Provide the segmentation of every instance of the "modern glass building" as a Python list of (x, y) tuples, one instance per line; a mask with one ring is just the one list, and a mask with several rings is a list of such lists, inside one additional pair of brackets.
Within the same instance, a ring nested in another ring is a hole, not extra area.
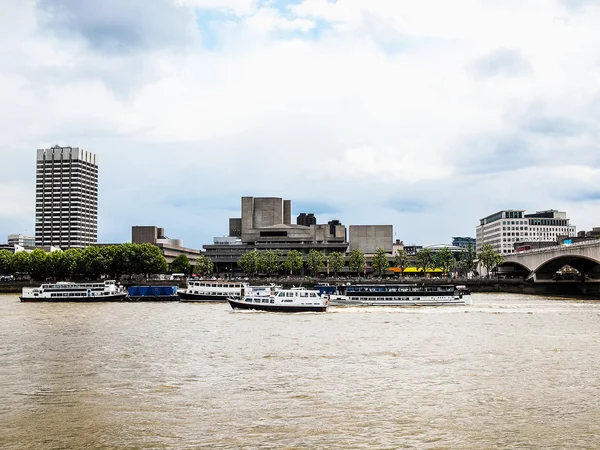
[(79, 148), (55, 146), (49, 149), (38, 149), (36, 165), (36, 202), (35, 225), (35, 246), (56, 246), (62, 249), (86, 247), (97, 242), (98, 190), (98, 174), (97, 155)]

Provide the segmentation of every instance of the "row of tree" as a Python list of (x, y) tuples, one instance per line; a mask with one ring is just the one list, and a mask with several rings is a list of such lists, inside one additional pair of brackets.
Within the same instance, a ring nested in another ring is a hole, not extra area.
[[(17, 277), (30, 276), (35, 279), (42, 280), (50, 277), (59, 279), (78, 278), (97, 279), (104, 275), (117, 279), (124, 275), (165, 273), (170, 269), (159, 248), (150, 244), (127, 244), (102, 247), (90, 247), (83, 249), (71, 249), (49, 253), (37, 249), (30, 253), (20, 252), (13, 254), (5, 250), (0, 251), (0, 274), (12, 274)], [(425, 272), (434, 269), (440, 269), (444, 275), (454, 272), (464, 275), (475, 270), (475, 261), (477, 257), (481, 265), (490, 273), (503, 262), (503, 257), (486, 243), (478, 256), (471, 245), (458, 255), (453, 253), (447, 248), (434, 252), (427, 248), (420, 250), (412, 262), (405, 250), (398, 250), (391, 260), (382, 248), (378, 248), (371, 261), (374, 273), (380, 277), (384, 275), (390, 266), (403, 270), (414, 265), (418, 271)], [(311, 249), (304, 261), (302, 253), (296, 250), (289, 251), (284, 257), (281, 251), (253, 251), (243, 254), (237, 264), (249, 277), (255, 277), (259, 274), (270, 276), (277, 276), (283, 273), (297, 274), (305, 265), (310, 274), (315, 275), (327, 268), (327, 272), (338, 274), (346, 264), (344, 254), (340, 252), (333, 252), (326, 256), (322, 251)], [(214, 264), (208, 256), (202, 254), (192, 263), (186, 255), (179, 255), (171, 265), (171, 271), (176, 273), (210, 275), (214, 270)], [(357, 274), (366, 269), (366, 257), (362, 251), (355, 249), (348, 254), (348, 269)]]
[(48, 278), (64, 279), (73, 278), (98, 279), (104, 275), (117, 279), (123, 275), (164, 273), (168, 271), (168, 265), (159, 248), (151, 244), (133, 244), (128, 243), (119, 245), (100, 247), (91, 246), (84, 249), (76, 248), (48, 253), (36, 248), (31, 253), (23, 252), (12, 253), (6, 250), (0, 250), (0, 274), (13, 274), (17, 279), (29, 276), (37, 280), (44, 280)]

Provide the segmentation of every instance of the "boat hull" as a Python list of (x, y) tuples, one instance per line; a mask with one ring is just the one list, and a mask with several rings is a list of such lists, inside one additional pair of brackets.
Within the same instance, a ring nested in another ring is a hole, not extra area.
[(240, 302), (230, 299), (228, 301), (232, 308), (232, 309), (265, 311), (270, 312), (284, 312), (288, 313), (305, 312), (326, 312), (327, 306), (288, 306), (263, 303), (250, 303)]
[(63, 303), (68, 302), (72, 303), (74, 302), (81, 303), (104, 302), (116, 302), (125, 300), (127, 293), (118, 293), (118, 294), (103, 296), (96, 296), (66, 297), (51, 297), (47, 298), (41, 297), (29, 297), (21, 296), (19, 297), (21, 302), (50, 302)]

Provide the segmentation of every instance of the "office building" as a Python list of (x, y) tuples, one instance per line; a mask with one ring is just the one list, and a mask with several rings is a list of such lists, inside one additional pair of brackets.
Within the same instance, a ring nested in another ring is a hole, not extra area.
[(480, 224), (476, 229), (476, 248), (478, 253), (484, 244), (490, 244), (499, 254), (510, 254), (516, 252), (514, 243), (527, 242), (536, 242), (541, 243), (556, 242), (562, 237), (574, 237), (576, 233), (576, 227), (570, 224), (565, 212), (554, 210), (537, 211), (536, 213), (526, 214), (524, 210), (502, 210), (480, 220)]
[(8, 245), (16, 245), (29, 248), (35, 247), (35, 236), (26, 236), (22, 234), (9, 234), (8, 237)]
[(49, 149), (37, 149), (36, 173), (35, 245), (39, 247), (48, 246), (56, 246), (62, 249), (75, 248), (84, 248), (97, 242), (98, 192), (98, 168), (96, 154), (74, 147), (63, 147), (55, 146)]
[(474, 248), (476, 247), (476, 239), (471, 237), (453, 237), (452, 245), (457, 247), (466, 248), (470, 245)]
[(171, 264), (179, 255), (186, 255), (192, 264), (202, 253), (200, 250), (183, 247), (183, 239), (172, 239), (165, 236), (164, 228), (153, 226), (132, 226), (132, 244), (141, 244), (148, 243), (158, 247), (168, 263)]
[(317, 220), (313, 213), (300, 213), (297, 218), (297, 225), (301, 225), (305, 226), (316, 225), (317, 221)]

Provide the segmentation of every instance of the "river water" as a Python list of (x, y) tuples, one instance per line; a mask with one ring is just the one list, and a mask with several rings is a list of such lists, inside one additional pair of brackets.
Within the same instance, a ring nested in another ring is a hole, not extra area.
[(44, 304), (19, 302), (17, 296), (0, 296), (0, 449), (52, 449), (319, 448), (406, 448), (427, 449), (542, 448), (547, 449), (600, 448), (600, 303), (505, 294), (475, 294), (473, 306), (394, 308), (330, 308), (327, 313), (280, 314), (232, 311), (227, 304), (167, 303)]

